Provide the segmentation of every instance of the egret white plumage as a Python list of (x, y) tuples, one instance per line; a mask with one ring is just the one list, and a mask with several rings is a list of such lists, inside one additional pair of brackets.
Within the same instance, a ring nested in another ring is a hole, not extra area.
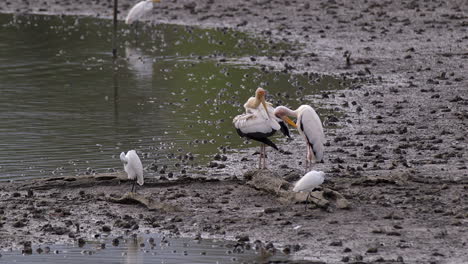
[(312, 191), (323, 183), (325, 174), (323, 171), (311, 171), (307, 173), (295, 184), (295, 185), (293, 189), (294, 192), (308, 192), (308, 194), (306, 198), (306, 204), (310, 196)]
[(127, 24), (131, 24), (136, 21), (143, 17), (146, 13), (151, 11), (153, 7), (153, 3), (158, 3), (161, 1), (159, 0), (145, 0), (139, 2), (131, 8), (125, 20), (126, 25)]
[(120, 159), (124, 165), (124, 169), (128, 176), (128, 179), (133, 180), (134, 180), (131, 192), (133, 192), (135, 185), (136, 181), (139, 185), (144, 185), (143, 171), (143, 167), (142, 163), (135, 150), (129, 150), (126, 155), (123, 151), (120, 155)]
[[(234, 118), (233, 122), (238, 134), (242, 137), (244, 137), (258, 141), (262, 143), (260, 151), (259, 168), (266, 168), (266, 148), (265, 144), (270, 146), (277, 150), (278, 148), (268, 137), (272, 136), (276, 131), (281, 129), (284, 134), (283, 126), (287, 128), (285, 124), (281, 125), (277, 120), (283, 122), (281, 119), (274, 117), (272, 106), (265, 101), (265, 97), (266, 91), (262, 88), (257, 88), (255, 97), (251, 97), (244, 105), (246, 112), (245, 114), (239, 115)], [(290, 120), (289, 120), (291, 124), (295, 124)], [(287, 129), (287, 135), (289, 135), (289, 131)], [(260, 107), (261, 104), (264, 108)], [(263, 161), (263, 167), (262, 164), (262, 159)]]
[(322, 123), (319, 117), (316, 112), (311, 106), (307, 105), (301, 105), (298, 109), (294, 110), (294, 111), (284, 106), (280, 106), (276, 108), (274, 112), (275, 116), (282, 118), (289, 116), (297, 117), (296, 124), (297, 128), (299, 132), (304, 138), (306, 142), (307, 146), (306, 166), (306, 170), (308, 170), (309, 166), (313, 159), (319, 162), (323, 160), (323, 156), (325, 139)]

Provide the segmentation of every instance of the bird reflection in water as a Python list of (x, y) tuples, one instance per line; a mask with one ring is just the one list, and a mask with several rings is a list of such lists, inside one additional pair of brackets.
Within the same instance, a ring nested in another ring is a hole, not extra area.
[(140, 250), (140, 244), (144, 242), (143, 238), (135, 236), (132, 236), (127, 242), (127, 251), (125, 257), (125, 263), (128, 264), (139, 264), (144, 262), (144, 257)]

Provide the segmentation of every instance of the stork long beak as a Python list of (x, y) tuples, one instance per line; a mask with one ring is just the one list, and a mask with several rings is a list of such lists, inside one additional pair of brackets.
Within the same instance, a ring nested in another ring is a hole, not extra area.
[(284, 116), (282, 117), (281, 118), (281, 119), (290, 125), (295, 128), (297, 128), (297, 126), (289, 117), (285, 116)]
[(268, 118), (270, 118), (269, 112), (268, 111), (268, 107), (266, 103), (265, 98), (262, 98), (261, 102), (267, 114)]

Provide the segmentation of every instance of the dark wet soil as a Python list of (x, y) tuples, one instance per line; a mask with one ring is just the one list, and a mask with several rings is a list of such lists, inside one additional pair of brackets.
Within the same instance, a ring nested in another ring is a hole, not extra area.
[[(463, 1), (242, 1), (164, 1), (154, 10), (153, 21), (206, 26), (223, 26), (254, 33), (273, 42), (280, 40), (302, 45), (303, 49), (278, 57), (257, 59), (253, 63), (273, 65), (277, 70), (306, 74), (310, 72), (336, 75), (348, 80), (355, 80), (349, 88), (317, 97), (304, 97), (299, 101), (323, 105), (342, 112), (342, 116), (321, 116), (328, 122), (336, 124), (337, 128), (326, 131), (327, 141), (325, 163), (315, 166), (329, 175), (324, 185), (343, 194), (352, 204), (351, 209), (319, 208), (304, 211), (304, 205), (285, 202), (272, 195), (248, 186), (241, 177), (236, 177), (227, 170), (233, 163), (240, 164), (243, 172), (256, 165), (257, 155), (252, 155), (255, 150), (229, 154), (226, 161), (215, 161), (227, 165), (224, 170), (210, 172), (224, 176), (227, 180), (215, 181), (180, 179), (170, 184), (149, 183), (138, 192), (177, 207), (177, 212), (149, 211), (140, 205), (125, 205), (108, 202), (104, 197), (113, 193), (122, 195), (130, 186), (115, 179), (106, 181), (88, 180), (67, 181), (47, 187), (38, 183), (1, 183), (0, 188), (0, 244), (1, 248), (20, 247), (29, 241), (35, 244), (53, 241), (73, 241), (106, 233), (116, 235), (136, 232), (164, 230), (174, 234), (224, 237), (251, 242), (257, 239), (302, 258), (334, 263), (345, 262), (468, 263), (468, 173), (466, 161), (468, 112), (468, 30), (468, 5)], [(111, 1), (45, 1), (1, 1), (0, 12), (74, 14), (111, 17)], [(269, 162), (277, 173), (292, 180), (298, 177), (304, 145), (298, 136), (289, 145), (278, 140), (291, 155), (270, 152)], [(120, 1), (123, 17), (134, 1)]]

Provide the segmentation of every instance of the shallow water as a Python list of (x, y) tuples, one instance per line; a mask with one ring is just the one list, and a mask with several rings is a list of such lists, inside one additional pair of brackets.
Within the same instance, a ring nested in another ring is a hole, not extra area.
[[(90, 241), (80, 248), (78, 245), (55, 245), (36, 247), (33, 246), (33, 254), (22, 254), (18, 251), (1, 251), (0, 263), (83, 263), (84, 260), (87, 263), (132, 263), (136, 264), (151, 263), (202, 263), (206, 264), (211, 263), (217, 264), (226, 263), (251, 263), (258, 262), (265, 259), (253, 249), (246, 249), (242, 247), (235, 247), (236, 243), (225, 241), (204, 239), (200, 241), (186, 238), (166, 238), (160, 235), (139, 235), (141, 236), (124, 239), (119, 239), (119, 244), (114, 244), (112, 239), (108, 239), (101, 241)], [(278, 253), (267, 260), (287, 260), (287, 256)], [(40, 247), (41, 253), (37, 253)]]
[(269, 100), (276, 104), (280, 103), (295, 107), (304, 102), (304, 94), (310, 96), (327, 90), (340, 88), (341, 82), (326, 76), (298, 76), (251, 67), (244, 63), (254, 57), (277, 56), (285, 52), (286, 45), (271, 45), (242, 33), (221, 29), (210, 30), (171, 25), (150, 25), (133, 28), (121, 24), (117, 61), (113, 61), (111, 51), (111, 21), (67, 16), (16, 16), (2, 14), (0, 18), (0, 141), (0, 180), (30, 178), (54, 175), (72, 175), (122, 169), (119, 157), (121, 151), (136, 149), (145, 167), (150, 167), (152, 163), (158, 166), (157, 170), (147, 169), (146, 177), (165, 175), (170, 172), (176, 176), (188, 171), (204, 171), (210, 159), (224, 147), (233, 148), (249, 147), (236, 135), (231, 119), (242, 111), (242, 105), (259, 85), (269, 90)]

